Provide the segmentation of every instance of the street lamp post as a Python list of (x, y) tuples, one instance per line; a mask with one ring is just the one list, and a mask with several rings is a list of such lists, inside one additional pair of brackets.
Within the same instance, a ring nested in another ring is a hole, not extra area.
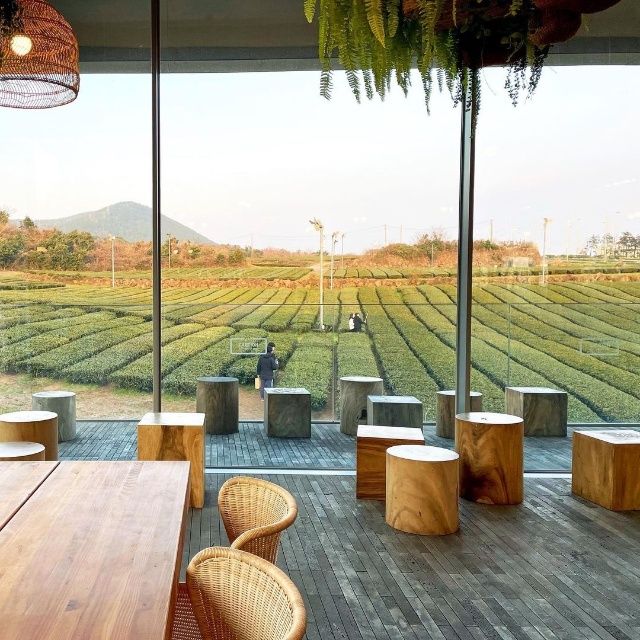
[(324, 251), (324, 225), (316, 218), (309, 220), (315, 230), (319, 232), (320, 238), (320, 284), (319, 288), (320, 292), (319, 313), (319, 319), (320, 329), (324, 331), (323, 301), (324, 303), (324, 287), (323, 283), (324, 273), (323, 255)]
[(110, 239), (111, 241), (111, 260), (112, 280), (112, 288), (115, 288), (115, 236), (111, 235)]
[(334, 231), (331, 236), (331, 253), (330, 276), (330, 289), (333, 290), (334, 267), (334, 263), (335, 249), (338, 239), (339, 232)]
[(543, 220), (543, 244), (542, 267), (542, 285), (546, 285), (547, 273), (546, 248), (547, 250), (547, 231), (549, 223), (551, 223), (551, 219), (545, 217)]
[(344, 269), (344, 238), (345, 234), (343, 231), (341, 234), (341, 269)]

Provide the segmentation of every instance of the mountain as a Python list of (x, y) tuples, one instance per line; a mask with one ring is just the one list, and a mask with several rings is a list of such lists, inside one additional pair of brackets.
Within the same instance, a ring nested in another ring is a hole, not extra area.
[[(97, 237), (116, 236), (130, 242), (141, 241), (151, 241), (152, 229), (152, 211), (150, 207), (134, 202), (120, 202), (96, 211), (82, 213), (62, 218), (35, 221), (38, 227), (45, 228), (55, 228), (66, 233), (75, 230), (88, 232)], [(182, 241), (189, 241), (199, 244), (214, 244), (212, 241), (189, 227), (163, 215), (161, 219), (162, 234), (164, 239), (168, 234)]]

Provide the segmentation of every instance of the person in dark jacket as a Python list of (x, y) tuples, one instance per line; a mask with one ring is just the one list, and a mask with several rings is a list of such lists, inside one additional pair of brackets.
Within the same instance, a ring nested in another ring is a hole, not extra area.
[(353, 320), (354, 326), (354, 331), (357, 332), (361, 332), (363, 323), (363, 319), (360, 317), (359, 313), (355, 313)]
[(260, 394), (261, 400), (264, 400), (264, 389), (274, 387), (274, 379), (275, 371), (279, 368), (279, 363), (275, 351), (275, 345), (273, 342), (269, 342), (267, 346), (267, 352), (260, 355), (258, 359), (257, 368), (257, 374), (260, 379)]

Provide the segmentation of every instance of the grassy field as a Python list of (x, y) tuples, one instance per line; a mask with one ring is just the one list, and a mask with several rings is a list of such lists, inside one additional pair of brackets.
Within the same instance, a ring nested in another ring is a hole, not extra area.
[[(434, 420), (435, 391), (454, 385), (455, 313), (455, 288), (448, 284), (408, 286), (366, 286), (326, 290), (324, 312), (325, 332), (318, 331), (318, 290), (280, 288), (267, 283), (259, 287), (168, 288), (164, 293), (163, 342), (163, 388), (174, 397), (192, 398), (199, 375), (235, 375), (246, 385), (253, 385), (255, 357), (232, 354), (229, 338), (267, 337), (277, 343), (283, 366), (278, 383), (282, 386), (303, 386), (311, 390), (313, 409), (323, 410), (337, 399), (339, 377), (348, 374), (381, 375), (389, 393), (417, 396), (424, 404), (426, 420)], [(573, 422), (636, 421), (640, 418), (640, 314), (640, 282), (564, 282), (545, 285), (485, 283), (474, 288), (472, 388), (483, 393), (485, 409), (503, 411), (503, 390), (506, 385), (547, 386), (565, 390), (569, 395), (569, 418)], [(115, 289), (78, 284), (46, 288), (2, 288), (0, 279), (0, 373), (31, 376), (34, 389), (39, 378), (54, 379), (69, 385), (101, 385), (147, 394), (151, 388), (151, 293), (148, 288), (120, 286)], [(357, 311), (367, 318), (366, 331), (360, 335), (347, 332), (348, 314)], [(13, 408), (5, 394), (5, 409)]]

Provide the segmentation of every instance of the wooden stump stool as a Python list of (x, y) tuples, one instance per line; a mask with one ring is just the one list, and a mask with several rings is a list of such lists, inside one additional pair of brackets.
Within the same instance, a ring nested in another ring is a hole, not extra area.
[(423, 424), (423, 405), (418, 399), (412, 396), (397, 396), (369, 395), (367, 399), (367, 424), (372, 425), (382, 425), (394, 427), (422, 428)]
[(481, 503), (499, 505), (510, 505), (522, 503), (523, 497), (524, 482), (523, 469), (524, 431), (522, 418), (499, 413), (477, 412), (456, 415), (455, 447), (460, 456), (460, 496), (469, 500)]
[(572, 492), (577, 495), (613, 511), (640, 510), (640, 432), (629, 430), (605, 430), (601, 431), (575, 431), (573, 435), (572, 470)]
[(239, 411), (239, 402), (238, 398), (239, 388), (238, 378), (228, 377), (200, 377), (197, 382), (196, 397), (196, 411), (205, 414), (205, 433), (219, 435), (238, 433)]
[(310, 392), (303, 388), (265, 388), (264, 405), (264, 424), (266, 434), (270, 437), (282, 437), (307, 438), (311, 437), (311, 409)]
[(58, 419), (55, 413), (47, 411), (19, 411), (0, 415), (0, 442), (33, 442), (42, 444), (45, 449), (45, 460), (52, 461), (58, 461)]
[(204, 469), (205, 465), (205, 433), (204, 429), (205, 415), (201, 413), (177, 413), (167, 412), (155, 413), (151, 412), (144, 415), (137, 428), (138, 444), (138, 460), (145, 461), (190, 461), (190, 503), (192, 507), (199, 508), (204, 507), (205, 485)]
[[(456, 413), (455, 406), (455, 390), (442, 390), (437, 392), (436, 423), (436, 435), (443, 438), (454, 439), (455, 435), (455, 417)], [(483, 397), (481, 392), (470, 391), (471, 412), (478, 412), (482, 411), (482, 405)]]
[(43, 445), (39, 443), (27, 442), (0, 442), (0, 461), (45, 461), (45, 449)]
[(386, 506), (385, 517), (387, 524), (401, 531), (425, 535), (444, 535), (453, 533), (459, 529), (458, 504), (458, 454), (450, 450), (435, 447), (415, 445), (402, 445), (389, 448), (386, 454)]
[(58, 442), (62, 442), (72, 440), (76, 438), (76, 393), (68, 391), (59, 391), (43, 391), (32, 394), (32, 410), (46, 410), (57, 414), (58, 418)]
[(385, 500), (386, 492), (386, 450), (393, 446), (409, 444), (418, 445), (424, 445), (424, 436), (421, 428), (392, 427), (368, 425), (358, 425), (356, 448), (356, 498), (363, 499)]
[(567, 437), (567, 414), (568, 396), (566, 392), (542, 387), (505, 387), (505, 410), (507, 414), (518, 416), (524, 419), (524, 430), (525, 436), (544, 436)]
[(367, 422), (367, 396), (372, 395), (382, 395), (384, 390), (382, 378), (359, 376), (348, 376), (340, 378), (340, 431), (345, 434), (356, 436), (358, 425)]

